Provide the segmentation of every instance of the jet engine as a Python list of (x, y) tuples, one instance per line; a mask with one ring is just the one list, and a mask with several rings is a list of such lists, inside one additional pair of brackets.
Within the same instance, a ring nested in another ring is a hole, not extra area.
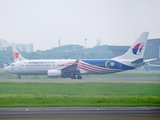
[(51, 69), (53, 70), (48, 70), (47, 74), (49, 78), (50, 77), (61, 77), (61, 71), (59, 70)]

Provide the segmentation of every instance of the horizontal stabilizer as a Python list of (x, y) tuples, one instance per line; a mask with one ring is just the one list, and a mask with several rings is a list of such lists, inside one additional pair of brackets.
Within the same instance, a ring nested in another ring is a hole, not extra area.
[(148, 62), (156, 60), (158, 58), (152, 58), (154, 59), (150, 59), (144, 60), (144, 62)]

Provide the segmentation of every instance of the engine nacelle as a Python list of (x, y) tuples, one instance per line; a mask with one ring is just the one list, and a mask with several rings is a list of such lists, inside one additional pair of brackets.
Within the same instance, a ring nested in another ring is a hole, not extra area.
[(47, 74), (49, 78), (50, 77), (61, 77), (61, 71), (59, 70), (51, 69), (53, 70), (48, 70)]

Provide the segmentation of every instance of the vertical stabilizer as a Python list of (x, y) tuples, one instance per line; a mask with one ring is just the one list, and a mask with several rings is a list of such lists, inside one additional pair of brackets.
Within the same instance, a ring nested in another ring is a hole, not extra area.
[(28, 59), (23, 58), (19, 51), (17, 49), (15, 44), (12, 44), (11, 46), (12, 50), (12, 54), (14, 59), (14, 62), (26, 60)]
[(140, 36), (136, 41), (129, 49), (124, 55), (117, 57), (115, 58), (118, 59), (123, 59), (127, 60), (127, 59), (135, 61), (133, 60), (141, 60), (139, 59), (143, 60), (143, 58), (146, 46), (149, 33), (150, 32), (143, 32)]

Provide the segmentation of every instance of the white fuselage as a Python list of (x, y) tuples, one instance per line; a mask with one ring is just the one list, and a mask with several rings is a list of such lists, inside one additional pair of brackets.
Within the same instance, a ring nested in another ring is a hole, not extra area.
[(18, 61), (5, 68), (5, 70), (9, 72), (10, 73), (20, 75), (47, 75), (47, 71), (51, 69), (55, 69), (59, 70), (67, 66), (69, 66), (73, 64), (75, 60), (65, 60), (61, 59), (63, 60), (32, 60)]
[[(6, 71), (12, 74), (21, 75), (47, 75), (47, 72), (50, 70), (58, 70), (60, 71), (64, 69), (64, 68), (68, 68), (68, 67), (73, 65), (76, 60), (74, 59), (60, 59), (58, 60), (55, 59), (51, 60), (30, 60), (18, 61), (5, 68), (5, 72)], [(113, 60), (109, 60), (103, 59), (105, 60), (80, 60), (77, 66), (77, 70), (79, 71), (79, 75), (90, 74), (105, 74), (119, 72), (126, 70), (132, 69), (135, 67), (137, 67), (137, 64), (136, 66), (132, 64), (130, 63), (132, 62), (121, 63), (124, 61), (118, 62), (117, 61), (112, 59)]]

